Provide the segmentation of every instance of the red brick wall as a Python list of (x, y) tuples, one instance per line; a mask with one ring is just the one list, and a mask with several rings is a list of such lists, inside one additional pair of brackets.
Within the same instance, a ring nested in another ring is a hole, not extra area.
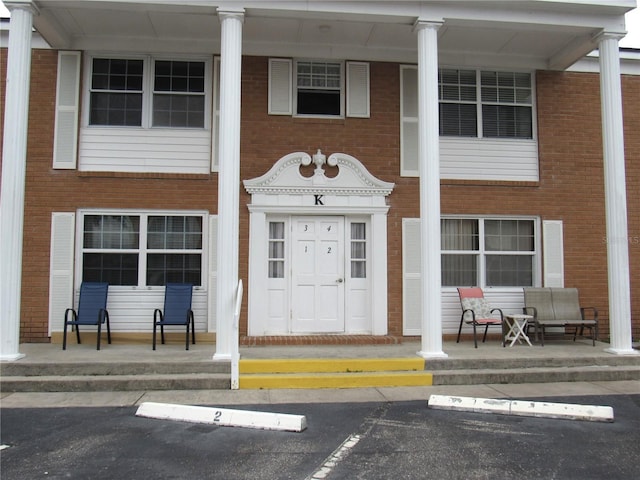
[[(608, 333), (607, 265), (599, 91), (598, 75), (541, 71), (537, 76), (537, 95), (540, 183), (519, 183), (442, 181), (441, 206), (443, 214), (465, 214), (538, 215), (543, 219), (563, 220), (565, 241), (565, 285), (579, 287), (583, 304), (597, 306), (604, 320), (603, 337)], [(78, 208), (179, 208), (217, 210), (217, 174), (197, 175), (92, 174), (51, 169), (57, 52), (35, 49), (33, 55), (25, 214), (25, 234), (21, 342), (47, 342), (50, 221), (52, 211), (74, 211)], [(343, 151), (361, 160), (373, 175), (397, 185), (388, 200), (390, 207), (388, 225), (389, 335), (402, 335), (402, 217), (419, 217), (418, 179), (399, 177), (399, 66), (391, 63), (371, 63), (371, 118), (329, 120), (267, 115), (268, 59), (261, 57), (245, 57), (243, 61), (241, 167), (241, 180), (264, 174), (283, 155), (296, 151), (313, 153), (320, 147), (326, 155)], [(640, 169), (640, 108), (626, 107), (625, 113), (628, 206), (634, 335), (640, 337)], [(248, 277), (247, 253), (250, 197), (240, 185), (240, 277)], [(640, 105), (640, 77), (623, 77), (623, 96), (625, 105)], [(246, 333), (246, 307), (240, 328)], [(4, 94), (4, 77), (0, 85)]]

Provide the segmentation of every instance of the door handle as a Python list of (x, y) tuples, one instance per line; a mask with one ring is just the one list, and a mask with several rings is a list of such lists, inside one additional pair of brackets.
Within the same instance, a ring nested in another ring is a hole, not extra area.
[(341, 278), (340, 278), (335, 281), (338, 283), (343, 283), (344, 280)]

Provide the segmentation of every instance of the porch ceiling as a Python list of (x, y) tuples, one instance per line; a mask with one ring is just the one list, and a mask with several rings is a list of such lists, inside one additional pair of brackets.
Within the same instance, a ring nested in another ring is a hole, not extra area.
[[(473, 1), (450, 2), (428, 0), (420, 2), (315, 2), (311, 1), (267, 2), (227, 2), (227, 6), (245, 7), (245, 21), (243, 31), (243, 54), (411, 62), (417, 62), (417, 39), (412, 27), (418, 18), (445, 22), (439, 31), (439, 59), (441, 64), (521, 68), (564, 69), (595, 48), (594, 36), (603, 31), (624, 32), (624, 13), (635, 6), (634, 0), (602, 2), (581, 0), (570, 2), (547, 0), (513, 2)], [(53, 48), (101, 51), (156, 53), (218, 53), (220, 48), (220, 23), (217, 17), (218, 2), (154, 0), (139, 1), (119, 0), (36, 0), (39, 13), (34, 20), (34, 26)]]

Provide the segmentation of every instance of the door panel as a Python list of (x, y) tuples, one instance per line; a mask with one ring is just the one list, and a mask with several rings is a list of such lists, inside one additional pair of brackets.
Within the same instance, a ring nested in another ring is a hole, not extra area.
[(345, 288), (344, 275), (344, 217), (292, 217), (293, 240), (294, 244), (292, 263), (292, 333), (315, 333), (344, 332), (344, 292)]

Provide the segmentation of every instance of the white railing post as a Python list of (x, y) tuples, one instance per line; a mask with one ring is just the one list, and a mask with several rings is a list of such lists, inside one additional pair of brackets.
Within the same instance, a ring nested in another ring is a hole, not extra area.
[(231, 389), (234, 390), (239, 389), (239, 360), (240, 356), (239, 351), (239, 318), (241, 310), (243, 291), (243, 282), (240, 278), (237, 288), (232, 329), (232, 335), (233, 339), (232, 343), (231, 362)]

